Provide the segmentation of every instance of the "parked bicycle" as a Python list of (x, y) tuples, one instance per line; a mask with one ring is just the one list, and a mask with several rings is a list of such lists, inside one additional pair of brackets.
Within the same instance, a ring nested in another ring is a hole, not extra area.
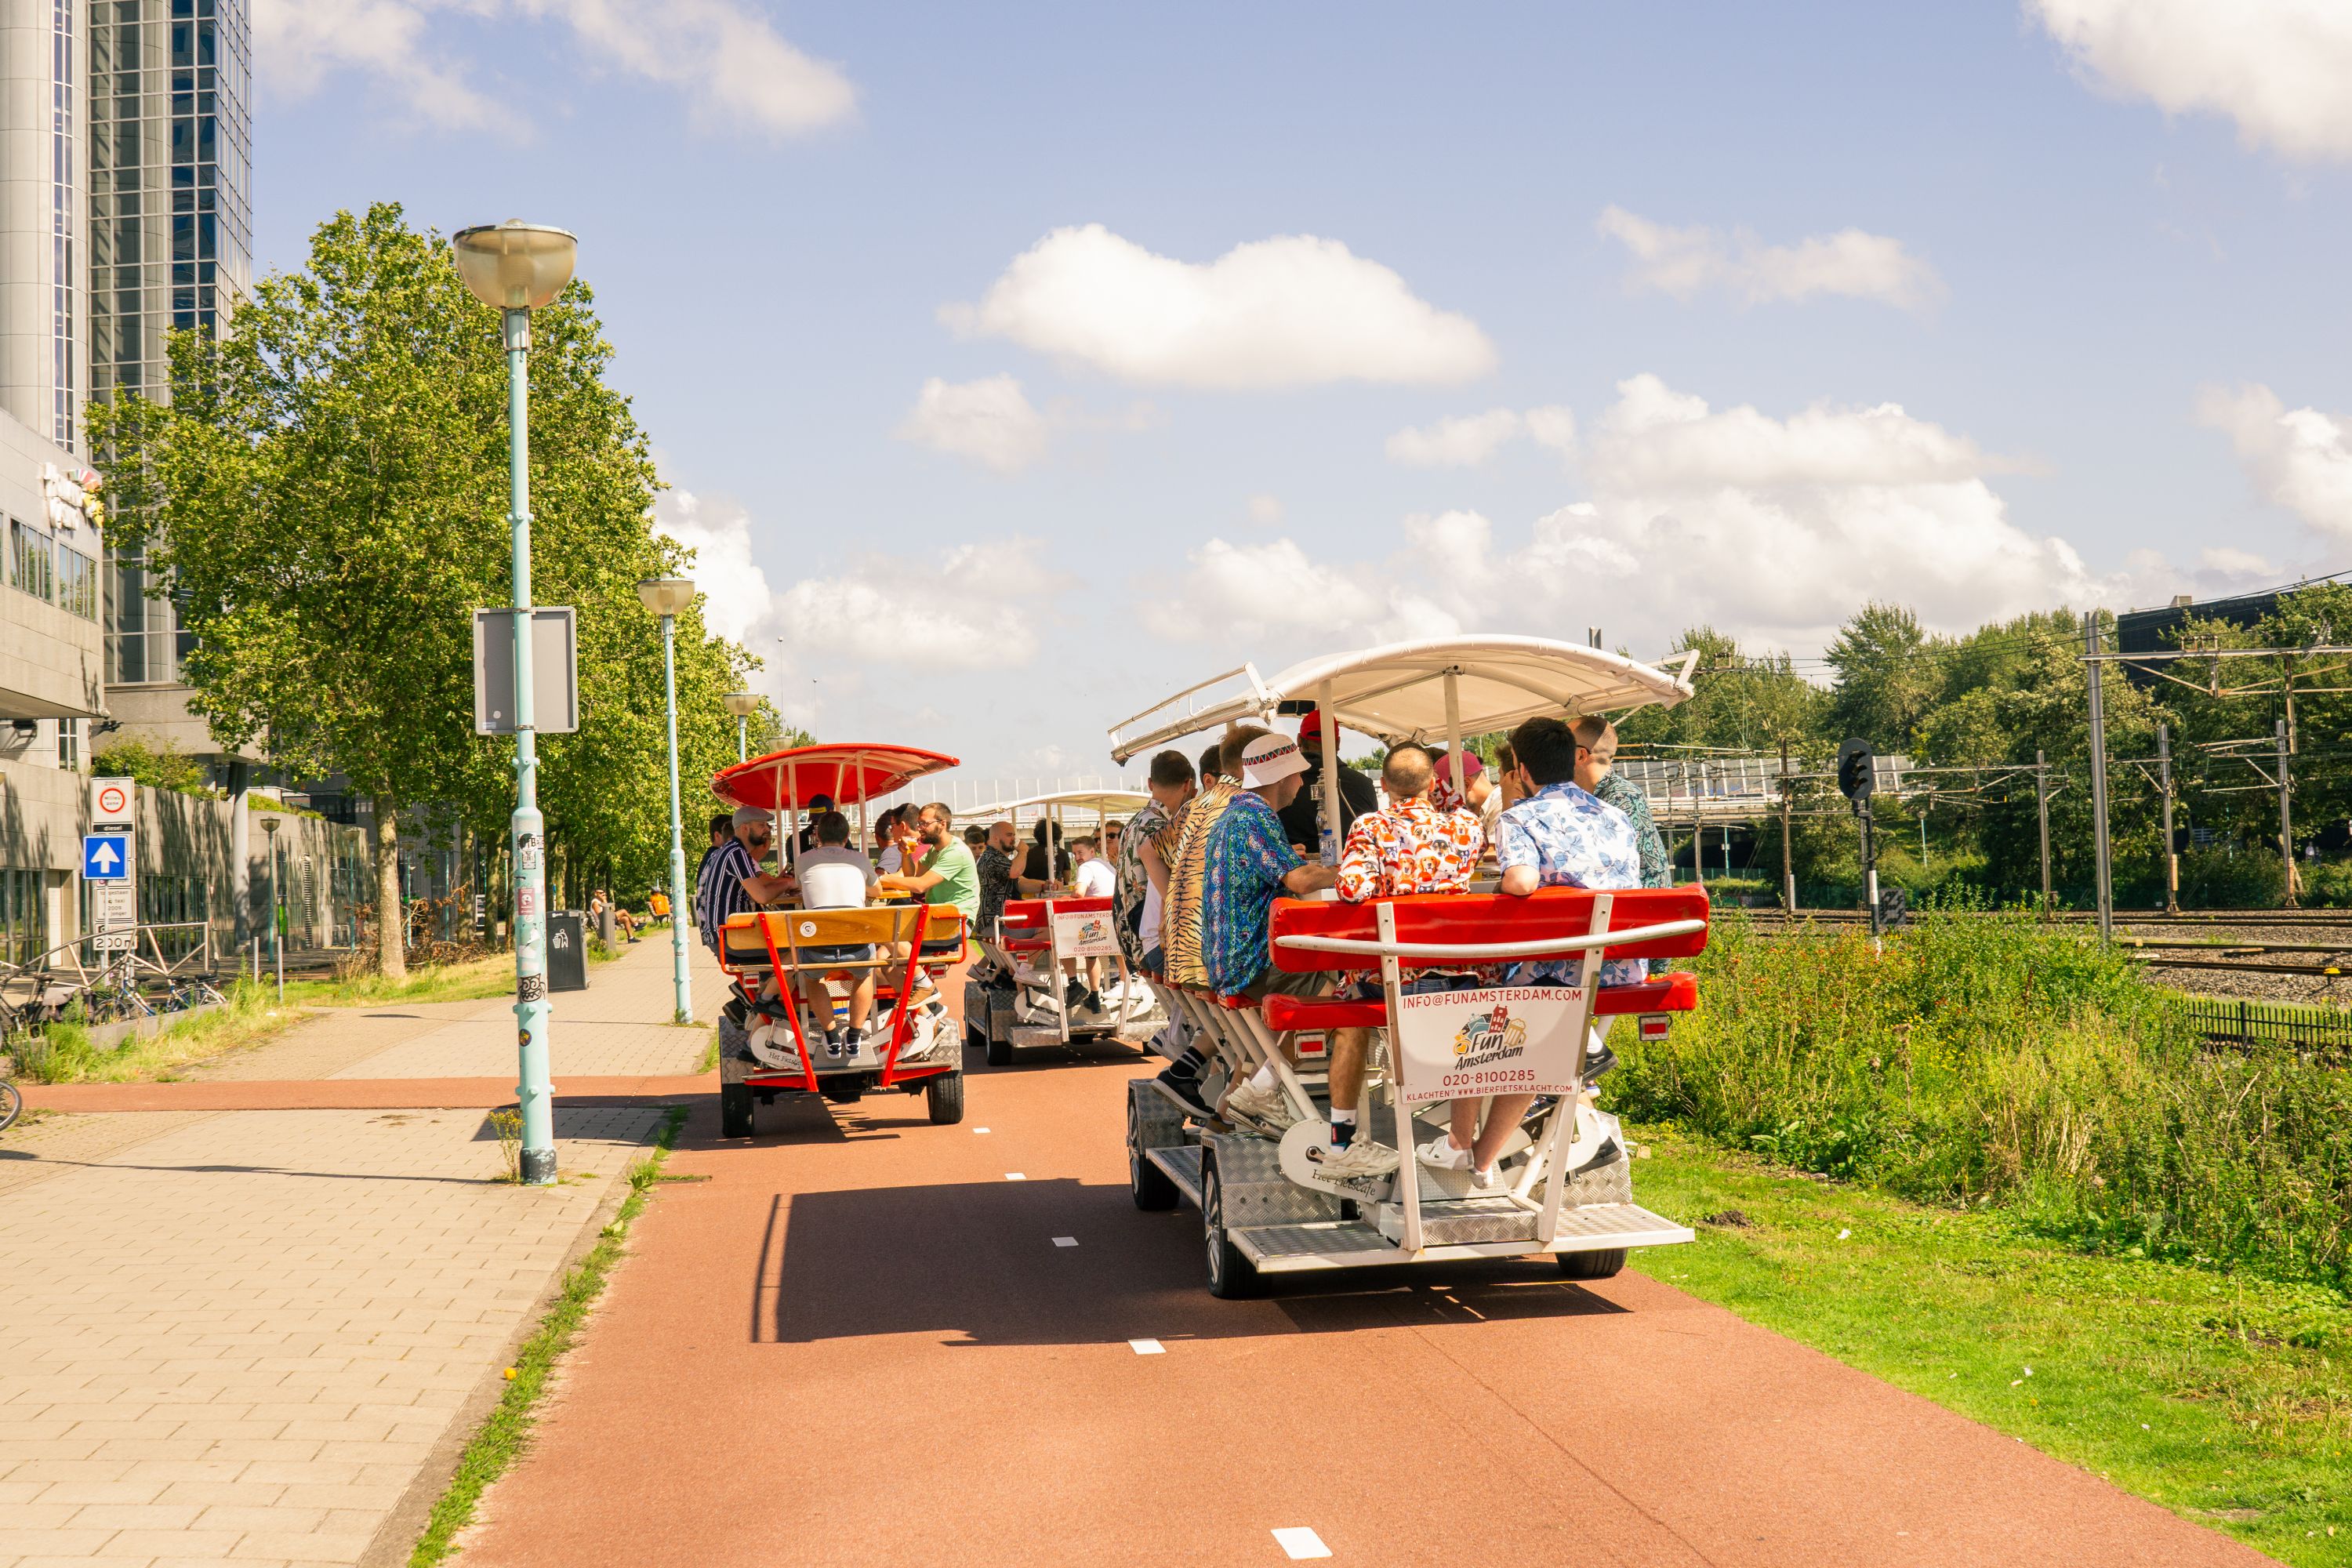
[(5, 1079), (0, 1079), (0, 1131), (5, 1131), (18, 1119), (22, 1109), (22, 1096), (14, 1084)]
[(163, 998), (160, 1010), (164, 1013), (189, 1011), (202, 1006), (226, 1004), (227, 996), (203, 976), (189, 976), (174, 983)]

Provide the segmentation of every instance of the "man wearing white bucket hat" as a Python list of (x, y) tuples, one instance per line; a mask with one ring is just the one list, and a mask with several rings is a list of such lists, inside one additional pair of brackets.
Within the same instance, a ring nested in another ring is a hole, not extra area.
[[(1290, 842), (1278, 813), (1298, 795), (1307, 764), (1295, 739), (1262, 730), (1244, 730), (1227, 738), (1224, 755), (1241, 777), (1242, 789), (1212, 829), (1205, 852), (1202, 948), (1203, 965), (1212, 984), (1221, 993), (1261, 997), (1271, 990), (1309, 995), (1325, 988), (1322, 974), (1286, 973), (1271, 967), (1268, 931), (1270, 905), (1282, 895), (1301, 896), (1335, 885), (1337, 868), (1304, 861)], [(1270, 1065), (1228, 1095), (1228, 1108), (1270, 1127), (1294, 1121)]]

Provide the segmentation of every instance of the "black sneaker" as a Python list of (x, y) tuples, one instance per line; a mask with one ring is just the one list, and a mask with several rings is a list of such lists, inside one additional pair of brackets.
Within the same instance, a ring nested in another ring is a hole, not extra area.
[(1154, 1081), (1171, 1094), (1193, 1116), (1202, 1120), (1214, 1120), (1215, 1112), (1202, 1096), (1201, 1083), (1196, 1076), (1180, 1073), (1172, 1066), (1158, 1075)]
[(838, 1060), (845, 1053), (845, 1031), (838, 1029), (828, 1030), (825, 1036), (825, 1055), (828, 1060)]
[(1080, 1005), (1089, 994), (1081, 982), (1073, 977), (1066, 983), (1063, 996), (1065, 1009), (1074, 1009)]
[(1097, 1012), (1102, 1011), (1102, 1005), (1098, 993), (1092, 989), (1087, 989), (1083, 994), (1077, 1005), (1080, 1011)]
[(852, 1027), (842, 1032), (842, 1055), (845, 1059), (854, 1058), (864, 1047), (866, 1040), (866, 1032), (863, 1028)]
[(1604, 1045), (1595, 1049), (1588, 1049), (1584, 1066), (1584, 1081), (1588, 1086), (1593, 1084), (1603, 1075), (1614, 1068), (1618, 1064), (1618, 1059), (1612, 1051)]

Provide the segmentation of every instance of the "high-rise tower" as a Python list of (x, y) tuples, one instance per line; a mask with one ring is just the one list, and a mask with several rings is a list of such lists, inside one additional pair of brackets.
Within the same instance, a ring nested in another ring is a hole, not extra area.
[[(98, 398), (130, 390), (157, 401), (170, 395), (164, 334), (169, 328), (222, 328), (251, 283), (251, 24), (247, 0), (89, 0), (90, 386)], [(127, 727), (198, 754), (215, 751), (202, 721), (188, 715), (178, 676), (179, 636), (170, 599), (153, 597), (143, 559), (110, 552), (106, 647), (113, 710)]]

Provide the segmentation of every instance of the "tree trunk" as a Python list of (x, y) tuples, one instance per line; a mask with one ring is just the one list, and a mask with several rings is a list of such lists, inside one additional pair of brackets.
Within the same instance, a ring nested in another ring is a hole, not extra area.
[(402, 898), (398, 870), (398, 843), (394, 805), (388, 796), (373, 796), (376, 836), (379, 970), (386, 979), (398, 980), (405, 978), (405, 906)]

